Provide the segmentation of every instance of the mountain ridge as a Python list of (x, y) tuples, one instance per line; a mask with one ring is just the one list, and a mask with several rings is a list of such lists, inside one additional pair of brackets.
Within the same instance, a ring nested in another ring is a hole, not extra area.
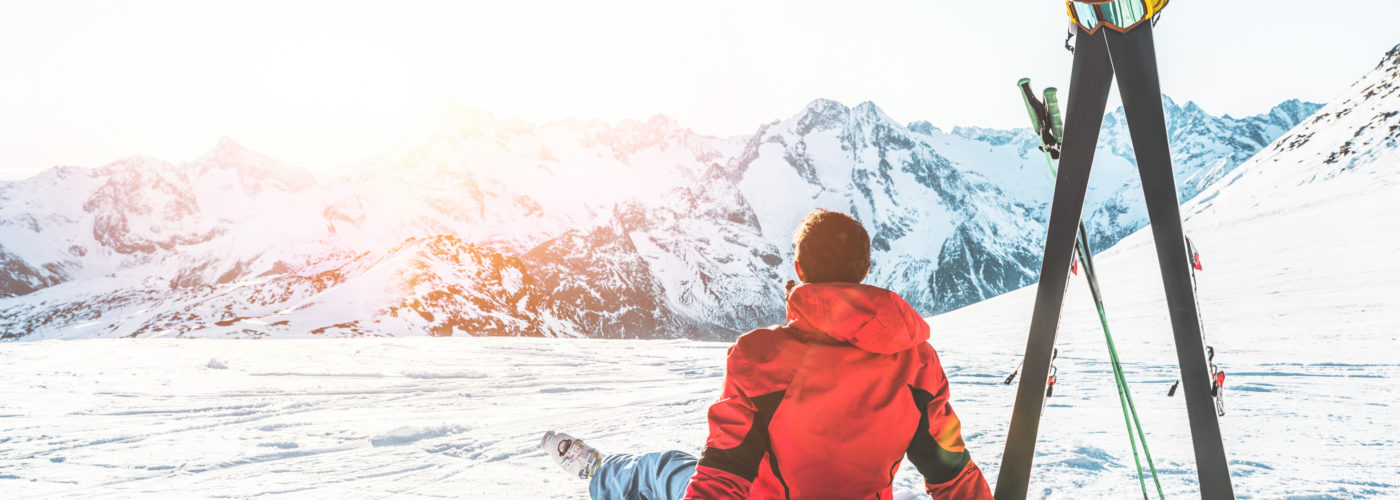
[[(136, 156), (91, 169), (58, 166), (28, 179), (0, 184), (0, 333), (5, 337), (66, 335), (75, 325), (124, 318), (86, 328), (84, 335), (146, 336), (156, 334), (213, 336), (427, 334), (728, 338), (755, 326), (782, 322), (781, 281), (790, 277), (790, 232), (805, 211), (817, 206), (850, 212), (870, 228), (874, 258), (870, 282), (898, 291), (925, 314), (945, 311), (1021, 287), (1035, 280), (1050, 183), (1029, 132), (965, 127), (946, 133), (926, 122), (898, 123), (870, 100), (850, 107), (831, 99), (815, 99), (795, 115), (761, 125), (752, 135), (721, 138), (697, 134), (663, 114), (641, 121), (562, 120), (538, 126), (476, 110), (460, 110), (424, 140), (339, 177), (319, 180), (307, 171), (281, 163), (224, 138), (196, 160), (179, 164)], [(82, 207), (8, 194), (40, 184), (76, 186), (74, 193), (89, 192)], [(343, 290), (362, 289), (384, 299), (358, 303), (366, 312), (325, 302)], [(437, 274), (370, 271), (406, 258)], [(1288, 119), (1307, 104), (1289, 100), (1270, 111)], [(474, 262), (475, 273), (449, 272), (448, 263)], [(1035, 172), (1032, 182), (990, 171)], [(1216, 126), (1195, 126), (1197, 134), (1227, 134)], [(47, 249), (9, 250), (12, 240)]]

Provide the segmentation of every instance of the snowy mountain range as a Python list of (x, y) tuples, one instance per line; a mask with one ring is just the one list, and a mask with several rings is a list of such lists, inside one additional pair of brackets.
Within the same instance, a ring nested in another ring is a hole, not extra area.
[[(56, 167), (26, 180), (0, 183), (0, 337), (352, 335), (528, 335), (627, 338), (724, 338), (782, 320), (781, 286), (791, 275), (791, 231), (806, 212), (818, 207), (852, 212), (870, 229), (875, 253), (870, 283), (896, 290), (925, 314), (949, 311), (1035, 282), (1052, 182), (1029, 131), (957, 128), (947, 133), (924, 122), (900, 124), (869, 101), (854, 107), (818, 99), (794, 116), (762, 125), (753, 135), (727, 138), (699, 135), (663, 116), (643, 122), (560, 121), (538, 126), (471, 110), (452, 110), (441, 128), (338, 178), (320, 181), (304, 170), (263, 156), (226, 139), (198, 160), (180, 165), (137, 155), (96, 168)], [(1168, 98), (1166, 108), (1182, 200), (1211, 187), (1321, 106), (1290, 100), (1262, 115), (1241, 119), (1211, 116), (1190, 102), (1181, 107)], [(1104, 248), (1147, 223), (1121, 109), (1107, 116), (1085, 214), (1098, 248)]]

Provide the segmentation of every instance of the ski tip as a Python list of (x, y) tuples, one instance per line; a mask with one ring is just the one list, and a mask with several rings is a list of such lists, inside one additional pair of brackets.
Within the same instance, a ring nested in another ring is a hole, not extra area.
[(1020, 78), (1022, 79), (1018, 80), (1017, 85), (1018, 86), (1026, 85), (1030, 83), (1030, 78)]

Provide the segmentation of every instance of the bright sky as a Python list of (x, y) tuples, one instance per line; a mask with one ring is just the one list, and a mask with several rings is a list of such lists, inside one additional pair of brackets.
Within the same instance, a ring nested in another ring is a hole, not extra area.
[[(275, 158), (320, 171), (349, 165), (398, 143), (408, 129), (424, 126), (446, 101), (538, 123), (561, 118), (644, 119), (661, 112), (700, 132), (721, 135), (751, 133), (762, 123), (794, 114), (815, 97), (833, 98), (851, 105), (870, 99), (899, 121), (928, 120), (938, 126), (1022, 127), (1025, 115), (1013, 82), (1030, 75), (1038, 86), (1067, 86), (1071, 55), (1061, 47), (1068, 19), (1059, 0), (964, 1), (934, 0), (804, 1), (512, 0), (437, 2), (153, 1), (93, 2), (0, 0), (0, 178), (24, 177), (55, 164), (97, 166), (137, 152), (177, 162), (192, 160), (225, 135)], [(1344, 10), (1316, 0), (1174, 0), (1156, 31), (1164, 91), (1181, 101), (1194, 100), (1211, 113), (1257, 114), (1290, 97), (1326, 103), (1376, 64), (1399, 40), (1400, 1), (1348, 0)]]

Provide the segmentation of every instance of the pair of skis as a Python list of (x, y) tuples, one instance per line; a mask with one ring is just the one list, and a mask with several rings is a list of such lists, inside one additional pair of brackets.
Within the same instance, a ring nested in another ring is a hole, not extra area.
[(1067, 109), (1063, 119), (1063, 147), (1058, 150), (1060, 158), (1040, 278), (1023, 365), (1024, 372), (1018, 391), (995, 494), (998, 500), (1024, 499), (1027, 491), (1038, 429), (1045, 398), (1042, 383), (1047, 379), (1070, 268), (1079, 245), (1079, 221), (1109, 91), (1116, 76), (1140, 174), (1170, 314), (1192, 436), (1202, 498), (1234, 498), (1211, 389), (1212, 383), (1205, 350), (1172, 169), (1159, 83), (1151, 23), (1144, 23), (1125, 32), (1112, 29), (1078, 29)]
[[(1080, 219), (1075, 249), (1078, 260), (1071, 266), (1071, 272), (1077, 274), (1078, 264), (1082, 262), (1085, 277), (1088, 282), (1105, 338), (1116, 387), (1134, 459), (1136, 472), (1144, 499), (1148, 499), (1148, 491), (1138, 450), (1140, 444), (1159, 498), (1165, 498), (1131, 394), (1108, 322), (1087, 233)], [(1059, 176), (1052, 160), (1057, 156), (1063, 135), (1063, 130), (1056, 89), (1048, 87), (1044, 92), (1044, 102), (1037, 99), (1030, 85), (1030, 80), (1023, 78), (1018, 82), (1033, 128), (1042, 137), (1042, 147), (1050, 173), (1055, 177)], [(1048, 401), (1057, 378), (1054, 362), (1059, 350), (1053, 349), (1051, 356), (1051, 369), (1046, 396)], [(1010, 376), (1005, 383), (1010, 383)]]

